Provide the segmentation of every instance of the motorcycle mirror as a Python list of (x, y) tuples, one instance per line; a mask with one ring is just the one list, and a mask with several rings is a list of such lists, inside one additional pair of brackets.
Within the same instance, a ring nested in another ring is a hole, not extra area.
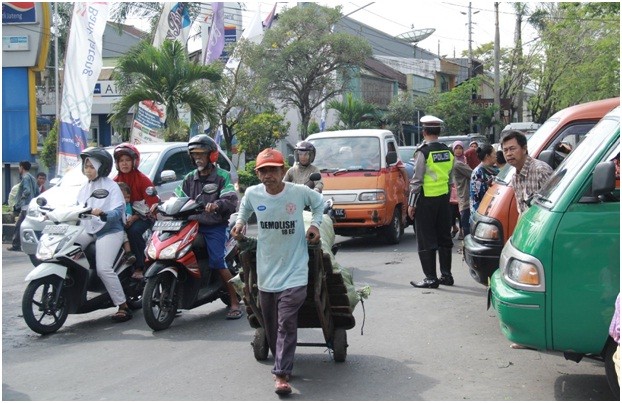
[(158, 194), (156, 188), (152, 186), (150, 186), (145, 189), (145, 193), (149, 196), (156, 196)]
[(103, 199), (109, 196), (109, 191), (105, 189), (97, 189), (92, 192), (91, 197), (98, 199)]
[(47, 200), (43, 197), (38, 197), (36, 200), (37, 205), (42, 207), (46, 205), (47, 205)]
[(218, 190), (218, 185), (213, 183), (209, 183), (211, 184), (206, 184), (202, 189), (202, 193), (207, 194), (212, 194), (217, 192)]
[(312, 173), (309, 177), (309, 180), (316, 181), (317, 181), (321, 179), (321, 174), (317, 172), (314, 172), (316, 173)]

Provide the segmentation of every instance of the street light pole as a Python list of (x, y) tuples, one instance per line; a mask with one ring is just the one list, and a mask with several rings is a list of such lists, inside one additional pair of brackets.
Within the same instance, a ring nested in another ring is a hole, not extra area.
[(59, 90), (58, 51), (58, 39), (59, 33), (58, 28), (59, 24), (58, 9), (58, 3), (54, 1), (54, 23), (55, 27), (54, 40), (54, 48), (55, 50), (54, 55), (55, 89), (55, 115), (57, 124), (60, 124), (59, 120), (60, 118), (60, 107), (59, 96), (60, 98)]

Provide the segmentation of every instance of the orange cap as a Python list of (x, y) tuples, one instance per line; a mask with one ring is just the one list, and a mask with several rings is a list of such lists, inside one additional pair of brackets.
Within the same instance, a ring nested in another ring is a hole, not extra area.
[(266, 166), (284, 166), (284, 158), (281, 152), (275, 149), (271, 148), (267, 148), (262, 151), (258, 155), (256, 159), (256, 169)]

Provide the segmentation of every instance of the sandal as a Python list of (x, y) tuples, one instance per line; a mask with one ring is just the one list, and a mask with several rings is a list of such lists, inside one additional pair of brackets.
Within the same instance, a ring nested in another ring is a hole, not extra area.
[(291, 394), (292, 390), (290, 385), (289, 384), (285, 379), (277, 377), (275, 384), (275, 393), (281, 395), (287, 395)]
[(238, 319), (242, 317), (242, 310), (238, 308), (238, 309), (230, 309), (226, 316), (226, 319), (232, 319), (230, 320), (237, 319)]
[(132, 319), (132, 315), (131, 311), (127, 308), (119, 308), (119, 310), (111, 317), (113, 321), (118, 322), (124, 322), (128, 321)]

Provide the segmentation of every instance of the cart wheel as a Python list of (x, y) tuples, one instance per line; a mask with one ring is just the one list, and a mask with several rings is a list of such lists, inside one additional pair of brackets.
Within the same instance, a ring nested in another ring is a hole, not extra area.
[(254, 338), (251, 344), (252, 344), (255, 359), (259, 361), (266, 360), (268, 356), (268, 351), (269, 349), (267, 340), (265, 334), (265, 330), (262, 328), (257, 328), (255, 332)]
[(346, 360), (347, 352), (347, 334), (345, 329), (335, 329), (333, 339), (333, 355), (335, 362), (343, 362)]

